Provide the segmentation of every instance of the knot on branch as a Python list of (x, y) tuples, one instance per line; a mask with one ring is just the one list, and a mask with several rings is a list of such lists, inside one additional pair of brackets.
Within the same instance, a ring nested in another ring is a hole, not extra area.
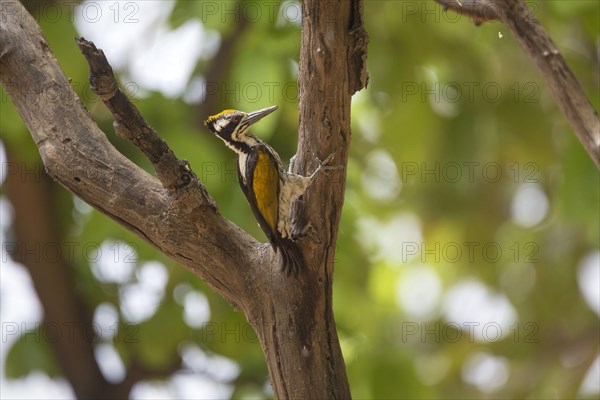
[(91, 80), (91, 88), (100, 98), (104, 102), (109, 100), (115, 96), (119, 90), (115, 80), (110, 76), (104, 75), (100, 75)]

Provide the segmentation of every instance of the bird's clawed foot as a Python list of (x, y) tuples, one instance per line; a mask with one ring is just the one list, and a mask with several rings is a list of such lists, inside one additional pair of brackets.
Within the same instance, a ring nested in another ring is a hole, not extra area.
[(292, 235), (292, 240), (296, 241), (299, 240), (307, 238), (312, 240), (313, 241), (318, 244), (322, 243), (321, 239), (320, 239), (316, 230), (313, 225), (309, 223), (299, 232), (294, 232)]
[(318, 162), (319, 162), (319, 166), (318, 167), (312, 175), (314, 177), (319, 171), (323, 171), (326, 175), (328, 175), (328, 171), (340, 169), (344, 169), (343, 165), (329, 165), (329, 164), (333, 159), (335, 154), (331, 153), (326, 159), (322, 161), (317, 157), (315, 157)]

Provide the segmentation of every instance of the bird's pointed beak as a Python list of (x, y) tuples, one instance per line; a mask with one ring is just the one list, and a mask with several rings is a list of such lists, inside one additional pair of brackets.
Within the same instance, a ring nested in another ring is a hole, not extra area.
[(275, 106), (272, 106), (263, 109), (251, 112), (247, 114), (246, 124), (250, 125), (255, 123), (264, 117), (268, 115), (274, 111), (279, 107)]

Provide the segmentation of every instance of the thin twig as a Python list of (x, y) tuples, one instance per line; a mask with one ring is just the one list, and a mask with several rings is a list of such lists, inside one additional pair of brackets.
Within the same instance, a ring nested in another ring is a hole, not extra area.
[(112, 69), (102, 50), (97, 48), (94, 43), (83, 38), (77, 38), (76, 42), (82, 53), (86, 58), (90, 66), (90, 82), (92, 90), (96, 93), (115, 117), (114, 127), (117, 134), (130, 141), (143, 152), (153, 165), (163, 186), (171, 192), (176, 192), (187, 187), (191, 182), (195, 183), (205, 201), (216, 209), (216, 205), (204, 188), (199, 182), (197, 177), (190, 168), (187, 161), (178, 159), (165, 141), (161, 139), (154, 129), (148, 125), (138, 110), (119, 88)]

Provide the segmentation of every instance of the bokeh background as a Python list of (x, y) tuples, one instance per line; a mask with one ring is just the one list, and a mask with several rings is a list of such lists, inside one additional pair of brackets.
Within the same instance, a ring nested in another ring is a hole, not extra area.
[[(358, 399), (405, 398), (597, 398), (600, 394), (599, 324), (600, 302), (600, 175), (552, 100), (535, 69), (505, 27), (495, 22), (476, 27), (467, 17), (445, 12), (432, 0), (414, 1), (365, 1), (365, 24), (370, 37), (368, 60), (369, 86), (354, 96), (352, 114), (353, 140), (347, 173), (347, 189), (336, 257), (334, 311), (353, 396)], [(2, 169), (0, 206), (2, 235), (1, 298), (2, 329), (0, 386), (3, 398), (63, 398), (75, 396), (58, 365), (55, 345), (57, 335), (68, 335), (68, 325), (47, 319), (54, 298), (76, 302), (83, 319), (71, 323), (88, 323), (94, 358), (107, 382), (119, 384), (133, 367), (154, 371), (133, 382), (130, 398), (271, 398), (272, 394), (260, 345), (241, 314), (209, 289), (202, 281), (46, 177), (36, 147), (6, 93), (2, 90), (0, 119)], [(121, 82), (149, 122), (181, 158), (187, 159), (227, 217), (260, 240), (265, 241), (235, 180), (235, 155), (202, 126), (204, 117), (229, 107), (249, 111), (276, 104), (280, 110), (254, 127), (254, 132), (269, 141), (286, 160), (295, 153), (298, 119), (297, 73), (300, 44), (300, 7), (297, 1), (91, 1), (77, 2), (24, 2), (39, 22), (59, 62), (80, 97), (116, 148), (151, 173), (149, 164), (134, 147), (114, 135), (111, 115), (88, 87), (88, 68), (72, 38), (83, 35), (105, 51)], [(600, 5), (597, 1), (529, 1), (532, 12), (547, 28), (597, 111), (600, 105), (599, 83)], [(23, 204), (42, 198), (43, 216), (28, 230), (14, 228), (32, 215)], [(32, 279), (28, 269), (37, 263), (55, 278), (44, 281)], [(52, 232), (52, 241), (34, 240), (36, 229)], [(47, 294), (45, 303), (39, 300), (40, 289)]]

